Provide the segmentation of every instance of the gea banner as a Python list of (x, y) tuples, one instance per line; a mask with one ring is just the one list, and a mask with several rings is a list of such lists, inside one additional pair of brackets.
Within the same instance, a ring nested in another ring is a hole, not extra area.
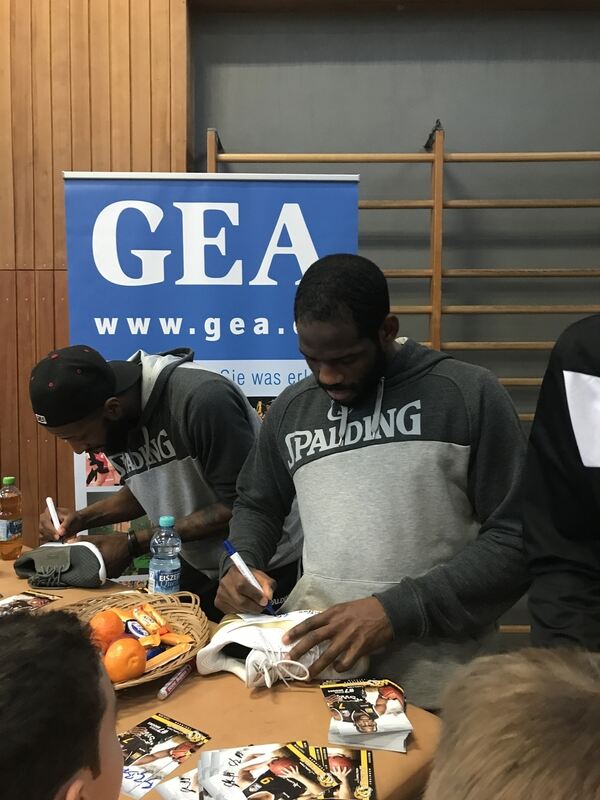
[(154, 353), (182, 346), (191, 347), (199, 363), (236, 381), (249, 396), (274, 396), (309, 373), (299, 355), (293, 321), (293, 300), (297, 283), (310, 264), (324, 255), (337, 252), (357, 252), (358, 176), (65, 173), (70, 333), (70, 342), (90, 344), (109, 359), (126, 358), (139, 349)]

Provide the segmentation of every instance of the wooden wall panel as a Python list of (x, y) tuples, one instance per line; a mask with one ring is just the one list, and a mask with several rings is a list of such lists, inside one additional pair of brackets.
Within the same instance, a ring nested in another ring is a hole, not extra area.
[(3, 475), (20, 476), (19, 447), (19, 424), (18, 401), (16, 388), (17, 366), (17, 316), (16, 271), (12, 270), (0, 271), (0, 362), (2, 366), (3, 379), (0, 383), (0, 401), (1, 405), (0, 422), (0, 470)]
[(51, 0), (51, 73), (53, 166), (54, 228), (54, 269), (66, 269), (66, 250), (64, 212), (63, 171), (71, 169), (72, 162), (71, 147), (71, 99), (70, 80), (72, 55), (70, 48), (70, 0)]
[[(130, 28), (129, 17), (130, 5), (129, 0), (110, 0), (110, 25), (109, 29), (110, 61), (111, 135), (111, 148), (112, 154), (111, 165), (112, 171), (131, 171), (131, 112), (130, 73), (129, 50)], [(124, 53), (128, 54), (127, 58), (122, 57)]]
[(32, 6), (32, 99), (33, 135), (34, 212), (34, 264), (36, 269), (52, 270), (54, 262), (54, 220), (53, 216), (54, 200), (53, 175), (52, 100), (50, 82), (48, 78), (51, 69), (50, 50), (50, 0), (36, 0)]
[(34, 264), (33, 187), (33, 158), (32, 81), (31, 36), (31, 0), (19, 0), (18, 4), (13, 4), (11, 18), (11, 87), (12, 97), (19, 101), (12, 104), (13, 140), (13, 156), (15, 168), (14, 175), (16, 265), (18, 269), (32, 269)]
[(170, 52), (170, 5), (169, 0), (151, 0), (150, 4), (151, 14), (151, 47), (152, 123), (152, 171), (170, 171), (170, 138), (171, 130), (170, 93), (171, 77), (169, 68)]
[(111, 169), (111, 98), (109, 44), (109, 0), (93, 0), (89, 8), (89, 27), (93, 34), (93, 44), (90, 49), (90, 97), (91, 127), (93, 134), (91, 141), (92, 159), (92, 170), (99, 171), (107, 171)]
[(150, 0), (135, 0), (130, 7), (131, 80), (131, 167), (133, 171), (150, 171), (152, 158), (151, 137), (151, 95), (150, 28)]
[[(171, 163), (169, 168), (173, 171), (185, 171), (187, 158), (188, 112), (188, 104), (187, 100), (190, 95), (190, 79), (191, 71), (189, 67), (188, 52), (186, 44), (188, 35), (185, 7), (185, 0), (171, 0), (170, 11), (170, 74), (171, 120), (170, 141)], [(185, 80), (181, 79), (182, 74), (186, 76)]]
[(72, 160), (71, 169), (82, 171), (91, 171), (91, 119), (90, 96), (90, 43), (89, 10), (88, 0), (70, 0), (70, 52), (75, 58), (74, 67), (70, 71), (71, 115), (71, 148)]
[(2, 182), (0, 194), (0, 269), (14, 269), (15, 263), (14, 189), (13, 184), (12, 110), (11, 73), (11, 0), (0, 0), (0, 112), (0, 171), (0, 178)]
[(38, 515), (47, 495), (53, 495), (61, 506), (74, 506), (72, 451), (36, 423), (29, 402), (29, 374), (34, 363), (52, 349), (69, 342), (63, 176), (65, 170), (127, 171), (184, 170), (187, 144), (187, 10), (185, 0), (0, 0), (0, 362), (4, 366), (0, 393), (0, 474), (14, 474), (24, 495), (24, 520), (27, 543), (36, 543)]
[(19, 412), (19, 437), (20, 465), (18, 485), (23, 494), (23, 521), (24, 541), (28, 544), (34, 544), (37, 538), (37, 527), (39, 500), (40, 496), (37, 445), (38, 425), (30, 407), (29, 392), (30, 369), (36, 360), (35, 272), (31, 270), (17, 270), (17, 346), (18, 358), (17, 381), (17, 393)]

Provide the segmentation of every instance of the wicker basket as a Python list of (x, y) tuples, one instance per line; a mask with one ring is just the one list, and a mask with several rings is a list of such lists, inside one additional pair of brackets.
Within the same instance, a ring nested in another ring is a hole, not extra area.
[(102, 595), (70, 606), (65, 610), (72, 610), (82, 621), (87, 622), (98, 612), (117, 607), (126, 608), (145, 603), (155, 607), (168, 623), (173, 632), (187, 635), (193, 638), (191, 649), (174, 660), (135, 679), (113, 685), (116, 690), (128, 688), (169, 675), (194, 658), (200, 649), (209, 641), (209, 627), (207, 617), (201, 609), (199, 598), (192, 593), (184, 592), (169, 595), (149, 594), (131, 591)]

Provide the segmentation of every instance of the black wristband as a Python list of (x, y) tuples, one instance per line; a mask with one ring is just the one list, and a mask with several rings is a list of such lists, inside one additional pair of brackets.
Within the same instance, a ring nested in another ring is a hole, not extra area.
[(127, 533), (127, 541), (129, 554), (132, 559), (134, 559), (141, 555), (140, 544), (134, 531), (130, 529)]

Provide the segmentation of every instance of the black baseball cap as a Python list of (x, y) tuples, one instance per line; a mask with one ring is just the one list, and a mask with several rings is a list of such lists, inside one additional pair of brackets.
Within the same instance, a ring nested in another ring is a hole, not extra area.
[(75, 345), (52, 351), (32, 369), (30, 381), (30, 395), (32, 407), (38, 423), (52, 427), (58, 427), (80, 421), (102, 407), (107, 398), (119, 395), (134, 385), (141, 378), (141, 364), (129, 361), (106, 361), (100, 353), (86, 345)]

